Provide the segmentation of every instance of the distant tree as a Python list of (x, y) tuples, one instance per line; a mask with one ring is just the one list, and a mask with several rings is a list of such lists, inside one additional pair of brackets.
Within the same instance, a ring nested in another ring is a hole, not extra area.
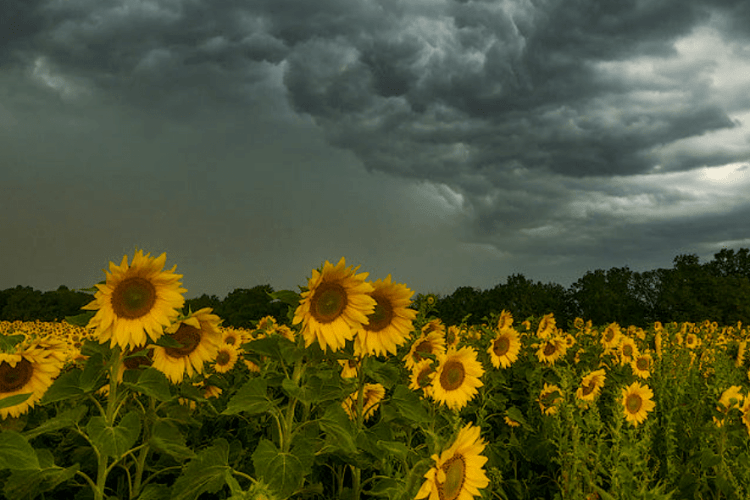
[(707, 267), (701, 266), (698, 255), (693, 254), (682, 254), (675, 257), (673, 261), (673, 268), (663, 273), (658, 307), (660, 311), (669, 321), (686, 322), (696, 322), (708, 319), (719, 321), (722, 316), (717, 292), (719, 285), (719, 280), (709, 272)]
[(236, 289), (227, 295), (215, 312), (224, 320), (224, 326), (252, 328), (254, 323), (263, 317), (269, 315), (274, 317), (280, 322), (284, 321), (288, 306), (280, 301), (273, 301), (268, 294), (274, 291), (270, 284), (256, 286), (250, 289)]
[(184, 313), (187, 314), (188, 310), (192, 310), (194, 312), (207, 307), (212, 309), (215, 314), (221, 308), (222, 302), (216, 295), (208, 295), (204, 293), (199, 297), (190, 299), (186, 299), (184, 306)]
[(6, 290), (6, 302), (2, 311), (2, 320), (13, 321), (19, 320), (24, 321), (31, 321), (43, 318), (44, 314), (44, 309), (42, 303), (42, 292), (29, 287), (24, 287), (19, 285), (12, 289)]
[(624, 325), (634, 325), (643, 326), (648, 309), (641, 297), (649, 290), (637, 287), (646, 283), (627, 267), (612, 268), (607, 271), (601, 269), (586, 272), (581, 278), (571, 285), (571, 300), (577, 316), (591, 321), (597, 325), (601, 325), (613, 322), (617, 322)]
[(437, 303), (438, 316), (447, 325), (455, 325), (460, 323), (468, 315), (472, 315), (468, 318), (467, 323), (474, 324), (481, 322), (481, 317), (486, 314), (482, 302), (482, 294), (480, 290), (476, 288), (467, 286), (463, 286), (458, 288), (450, 295), (441, 299)]

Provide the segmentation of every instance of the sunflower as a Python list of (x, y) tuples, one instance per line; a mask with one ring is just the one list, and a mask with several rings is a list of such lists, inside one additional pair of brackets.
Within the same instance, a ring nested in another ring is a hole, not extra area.
[(392, 283), (391, 275), (388, 275), (385, 280), (378, 280), (372, 283), (374, 289), (370, 294), (376, 303), (373, 313), (368, 316), (368, 323), (362, 326), (357, 335), (361, 337), (361, 344), (364, 354), (384, 355), (388, 353), (396, 354), (398, 347), (404, 344), (412, 329), (412, 323), (418, 311), (409, 308), (413, 291), (402, 284)]
[(557, 336), (553, 336), (546, 339), (546, 342), (542, 343), (536, 352), (536, 355), (540, 362), (546, 363), (552, 365), (561, 357), (566, 353), (567, 345), (564, 339)]
[(601, 339), (600, 341), (605, 350), (615, 349), (619, 343), (621, 335), (621, 331), (619, 325), (616, 323), (612, 323), (608, 325), (602, 333)]
[(128, 259), (125, 255), (119, 267), (110, 261), (110, 272), (106, 272), (106, 283), (96, 285), (98, 290), (93, 301), (82, 307), (82, 309), (98, 311), (90, 320), (87, 327), (94, 328), (100, 342), (110, 341), (110, 346), (119, 345), (122, 350), (145, 345), (147, 338), (146, 333), (153, 340), (158, 339), (178, 314), (184, 303), (183, 293), (188, 290), (182, 288), (179, 279), (183, 276), (174, 273), (175, 266), (169, 271), (162, 271), (166, 260), (166, 254), (162, 253), (158, 258), (153, 258), (138, 249), (133, 258), (132, 265), (128, 265)]
[(507, 416), (504, 416), (504, 422), (510, 427), (519, 427), (521, 424)]
[(250, 335), (246, 331), (229, 327), (223, 327), (219, 329), (222, 331), (222, 335), (223, 343), (231, 345), (239, 349), (242, 344), (251, 341)]
[(461, 410), (477, 392), (477, 388), (483, 385), (480, 377), (485, 373), (482, 365), (477, 359), (477, 352), (471, 347), (464, 347), (459, 350), (451, 347), (446, 354), (438, 358), (439, 363), (431, 387), (431, 394), (434, 399), (452, 409)]
[(57, 357), (42, 349), (35, 346), (31, 346), (20, 352), (12, 354), (0, 352), (0, 400), (13, 396), (29, 394), (27, 399), (10, 407), (0, 408), (0, 417), (5, 420), (8, 416), (17, 417), (25, 413), (40, 400), (62, 369), (63, 364)]
[(700, 345), (700, 340), (695, 333), (690, 333), (686, 336), (685, 341), (685, 346), (690, 349), (694, 349)]
[(553, 313), (549, 313), (543, 316), (538, 325), (536, 335), (541, 339), (546, 339), (556, 331), (556, 321), (554, 317)]
[(413, 342), (409, 351), (403, 358), (407, 369), (411, 370), (420, 360), (425, 359), (422, 355), (427, 354), (438, 356), (445, 354), (445, 339), (441, 331), (433, 331), (427, 333), (423, 333)]
[(422, 389), (424, 396), (431, 396), (431, 390), (432, 382), (436, 372), (436, 369), (432, 360), (428, 359), (422, 359), (412, 368), (410, 378), (409, 388), (415, 391)]
[(367, 317), (375, 312), (376, 301), (370, 295), (374, 289), (370, 283), (364, 282), (369, 273), (354, 274), (358, 268), (346, 267), (343, 256), (336, 266), (326, 261), (321, 272), (314, 270), (308, 284), (308, 291), (302, 292), (300, 302), (295, 312), (292, 324), (302, 323), (302, 332), (307, 348), (316, 340), (325, 353), (329, 346), (334, 352), (344, 347), (346, 340), (353, 340), (354, 332), (369, 321)]
[(653, 391), (646, 385), (642, 385), (637, 381), (622, 389), (622, 397), (621, 401), (626, 420), (636, 426), (644, 421), (647, 417), (647, 413), (653, 410), (655, 406), (653, 399)]
[(639, 352), (634, 339), (630, 337), (623, 335), (620, 342), (619, 349), (620, 363), (621, 365), (630, 364), (631, 361), (638, 356)]
[(576, 391), (576, 397), (583, 401), (593, 401), (600, 393), (604, 385), (606, 376), (606, 372), (603, 368), (599, 370), (593, 371), (583, 377), (580, 387)]
[[(383, 385), (378, 383), (374, 384), (369, 383), (364, 385), (363, 392), (363, 406), (362, 411), (363, 417), (363, 421), (367, 421), (373, 416), (385, 394), (385, 389)], [(358, 391), (354, 391), (341, 405), (352, 420), (357, 419), (357, 411)]]
[(490, 344), (487, 351), (490, 355), (491, 362), (495, 368), (507, 368), (518, 359), (521, 345), (518, 332), (511, 327), (501, 328), (494, 339)]
[(746, 349), (747, 345), (747, 340), (739, 341), (737, 355), (735, 361), (735, 367), (739, 367), (743, 365), (745, 358)]
[(340, 373), (341, 378), (354, 378), (358, 377), (358, 372), (360, 365), (361, 360), (358, 358), (353, 358), (351, 359), (339, 359), (338, 362), (342, 368), (341, 375)]
[(634, 374), (643, 379), (648, 379), (649, 377), (653, 362), (652, 356), (647, 353), (637, 355), (630, 363), (631, 368)]
[(220, 318), (212, 313), (212, 308), (203, 308), (173, 323), (167, 330), (167, 334), (173, 339), (180, 343), (181, 347), (163, 347), (156, 345), (150, 346), (153, 350), (153, 367), (164, 373), (175, 384), (181, 382), (186, 374), (190, 377), (195, 373), (202, 373), (204, 363), (214, 359), (222, 342), (222, 334), (219, 328)]
[(424, 475), (425, 480), (414, 499), (430, 498), (428, 500), (471, 500), (475, 496), (481, 495), (479, 490), (489, 485), (489, 480), (482, 468), (487, 461), (487, 457), (482, 456), (486, 443), (480, 436), (480, 428), (468, 423), (460, 430), (457, 437), (451, 446), (439, 455), (431, 455), (436, 464)]
[(446, 347), (456, 347), (460, 341), (468, 336), (468, 329), (464, 326), (450, 325), (447, 329), (445, 335)]
[(227, 373), (233, 369), (238, 359), (238, 351), (233, 345), (227, 344), (222, 344), (217, 350), (214, 361), (214, 370), (218, 373)]
[(543, 414), (550, 415), (557, 413), (557, 406), (562, 402), (562, 390), (556, 385), (552, 384), (552, 385), (545, 383), (537, 401)]

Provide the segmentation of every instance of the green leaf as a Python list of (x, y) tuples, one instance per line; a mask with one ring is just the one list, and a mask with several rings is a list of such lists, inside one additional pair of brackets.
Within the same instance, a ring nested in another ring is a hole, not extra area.
[(17, 344), (25, 340), (25, 335), (21, 334), (15, 335), (10, 335), (4, 334), (0, 336), (0, 351), (12, 352)]
[(229, 445), (225, 439), (216, 439), (214, 445), (202, 451), (184, 467), (182, 475), (178, 477), (173, 487), (171, 500), (195, 500), (202, 494), (206, 492), (216, 494), (226, 483), (225, 474), (228, 469)]
[(155, 345), (166, 348), (180, 348), (184, 345), (169, 335), (162, 335), (156, 340)]
[(92, 311), (87, 311), (77, 315), (67, 316), (63, 319), (70, 324), (81, 327), (86, 327), (91, 319), (94, 317), (97, 311), (91, 310)]
[(319, 419), (318, 423), (327, 436), (326, 444), (330, 451), (339, 451), (348, 454), (357, 454), (357, 447), (355, 442), (353, 426), (351, 421), (341, 406), (333, 404), (326, 409), (324, 416)]
[(3, 490), (6, 498), (12, 498), (18, 500), (30, 500), (70, 480), (75, 475), (79, 468), (78, 464), (65, 468), (55, 466), (52, 454), (48, 449), (35, 450), (41, 469), (14, 470), (7, 481)]
[(405, 461), (410, 451), (410, 450), (407, 446), (400, 442), (392, 441), (385, 441), (381, 440), (376, 442), (376, 446), (384, 450), (385, 452), (385, 456), (398, 458)]
[(392, 405), (402, 417), (417, 423), (424, 423), (429, 422), (429, 416), (420, 397), (413, 391), (409, 389), (406, 385), (401, 384), (396, 386), (388, 404)]
[(136, 383), (124, 383), (122, 384), (137, 392), (153, 397), (159, 401), (165, 402), (172, 399), (172, 395), (170, 389), (170, 382), (164, 374), (155, 368), (149, 367), (140, 373)]
[(176, 426), (167, 420), (157, 420), (154, 424), (150, 441), (149, 442), (150, 446), (156, 450), (170, 455), (178, 461), (195, 458), (195, 454), (186, 444), (184, 437)]
[(88, 358), (84, 366), (83, 372), (80, 374), (79, 383), (80, 388), (85, 392), (91, 392), (97, 388), (97, 383), (103, 372), (105, 363), (102, 354), (96, 353)]
[(140, 495), (137, 500), (170, 500), (171, 494), (171, 487), (166, 485), (158, 484), (147, 484), (142, 490)]
[(59, 376), (53, 383), (45, 393), (41, 400), (42, 405), (54, 402), (65, 400), (85, 393), (80, 384), (80, 378), (82, 371), (79, 369), (74, 369)]
[(287, 339), (278, 335), (271, 335), (242, 344), (242, 348), (249, 352), (253, 352), (259, 354), (271, 357), (275, 359), (281, 359), (282, 354), (279, 345), (281, 341), (285, 341), (288, 343), (292, 343)]
[(276, 494), (282, 498), (288, 498), (300, 488), (304, 479), (304, 470), (301, 460), (291, 453), (281, 453), (270, 440), (262, 439), (252, 456), (256, 474), (260, 478), (264, 480)]
[(38, 470), (40, 467), (37, 456), (34, 449), (24, 436), (14, 431), (5, 431), (0, 433), (0, 469), (9, 469), (14, 470), (33, 469)]
[(515, 407), (510, 407), (506, 409), (506, 416), (512, 420), (525, 425), (526, 421), (524, 416), (520, 409), (514, 406)]
[(268, 294), (271, 298), (275, 300), (279, 300), (284, 303), (296, 308), (299, 304), (300, 299), (300, 295), (292, 291), (288, 290), (280, 290)]
[(111, 457), (118, 458), (131, 449), (140, 435), (141, 425), (141, 420), (139, 414), (135, 412), (130, 412), (123, 417), (117, 425), (113, 426), (107, 425), (104, 417), (92, 417), (86, 427), (87, 433), (93, 442), (101, 452)]
[(333, 400), (341, 400), (345, 395), (341, 385), (338, 380), (328, 378), (326, 379), (322, 378), (317, 375), (310, 376), (302, 387), (298, 398), (306, 404), (310, 404)]
[(251, 415), (263, 413), (270, 410), (276, 404), (267, 396), (267, 384), (265, 380), (260, 378), (255, 378), (246, 383), (229, 401), (226, 408), (221, 414), (230, 415), (244, 412)]
[(288, 396), (293, 397), (297, 397), (301, 394), (301, 389), (298, 385), (294, 383), (294, 381), (286, 377), (282, 382), (281, 386), (284, 391)]
[(33, 393), (25, 393), (23, 394), (18, 394), (1, 399), (0, 400), (0, 409), (12, 407), (22, 403), (26, 401)]
[(37, 427), (24, 432), (24, 436), (28, 439), (32, 439), (40, 435), (56, 431), (65, 428), (72, 427), (80, 421), (86, 413), (89, 408), (85, 405), (81, 405), (65, 411), (51, 419), (46, 421)]

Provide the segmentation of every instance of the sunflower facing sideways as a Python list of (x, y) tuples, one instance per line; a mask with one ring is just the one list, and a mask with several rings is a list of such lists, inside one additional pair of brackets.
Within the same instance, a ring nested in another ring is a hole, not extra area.
[(0, 408), (0, 418), (17, 417), (25, 413), (39, 401), (61, 371), (63, 365), (62, 361), (45, 350), (37, 347), (32, 346), (16, 353), (0, 353), (0, 400), (16, 395), (30, 394), (28, 398), (12, 406)]
[(487, 351), (490, 355), (491, 362), (495, 368), (507, 368), (518, 359), (521, 345), (518, 332), (511, 327), (505, 327), (500, 329), (496, 336), (490, 344)]
[(472, 500), (473, 497), (482, 495), (479, 490), (489, 485), (489, 480), (482, 468), (488, 459), (481, 455), (487, 443), (480, 436), (480, 428), (469, 423), (460, 430), (453, 444), (439, 455), (435, 454), (431, 457), (435, 462), (434, 466), (428, 470), (424, 476), (425, 480), (415, 497), (416, 500), (426, 498), (430, 500)]
[(88, 323), (87, 328), (93, 328), (101, 344), (110, 341), (111, 348), (118, 344), (123, 351), (145, 345), (148, 337), (155, 341), (162, 335), (164, 330), (178, 314), (184, 303), (183, 293), (188, 290), (182, 288), (179, 279), (183, 276), (173, 273), (176, 266), (167, 272), (162, 270), (166, 260), (166, 254), (162, 253), (158, 258), (153, 258), (139, 250), (133, 256), (132, 264), (128, 266), (128, 257), (124, 256), (119, 267), (110, 261), (110, 272), (106, 272), (106, 283), (96, 285), (98, 290), (93, 301), (82, 307), (82, 309), (97, 311)]
[(591, 372), (582, 378), (580, 387), (576, 391), (576, 397), (581, 400), (589, 402), (594, 400), (600, 393), (604, 385), (606, 376), (606, 371), (603, 369), (599, 369)]
[(648, 412), (652, 411), (655, 407), (655, 403), (653, 400), (653, 392), (647, 385), (643, 385), (638, 382), (634, 382), (628, 386), (622, 389), (622, 397), (621, 401), (626, 420), (636, 426), (646, 420)]
[(445, 338), (441, 332), (432, 330), (428, 333), (423, 332), (412, 344), (409, 351), (403, 358), (407, 369), (412, 370), (422, 359), (428, 359), (423, 354), (428, 354), (436, 356), (440, 356), (444, 354), (446, 350), (445, 343)]
[(412, 322), (418, 311), (409, 308), (413, 292), (403, 284), (392, 283), (391, 275), (388, 275), (385, 280), (378, 280), (372, 283), (374, 289), (370, 294), (376, 303), (373, 313), (368, 316), (368, 323), (362, 326), (358, 333), (363, 354), (386, 355), (387, 353), (396, 354), (398, 347), (404, 344), (412, 329)]
[(476, 395), (478, 387), (482, 387), (483, 383), (480, 379), (485, 372), (481, 362), (477, 360), (477, 352), (471, 347), (464, 347), (459, 350), (451, 347), (446, 354), (438, 358), (438, 365), (431, 386), (431, 394), (432, 398), (454, 410), (460, 410)]
[[(378, 383), (374, 384), (369, 383), (364, 385), (363, 392), (363, 400), (362, 417), (364, 422), (373, 417), (380, 403), (385, 395), (385, 389), (383, 385)], [(352, 421), (357, 418), (357, 409), (358, 391), (353, 392), (341, 405)]]
[(153, 356), (152, 366), (166, 375), (173, 384), (181, 383), (186, 373), (190, 378), (195, 373), (202, 373), (204, 363), (215, 359), (223, 338), (219, 326), (221, 320), (217, 315), (211, 314), (212, 308), (203, 308), (174, 323), (165, 331), (171, 338), (180, 343), (181, 347), (163, 347), (152, 344)]
[(364, 282), (369, 273), (354, 274), (358, 268), (346, 267), (343, 256), (335, 267), (326, 260), (322, 271), (314, 270), (308, 284), (308, 291), (302, 292), (300, 302), (295, 312), (292, 323), (295, 325), (301, 323), (306, 348), (316, 341), (325, 353), (329, 346), (334, 352), (344, 347), (347, 340), (352, 340), (355, 332), (369, 322), (368, 316), (375, 312), (376, 301), (370, 295), (374, 289), (370, 283)]

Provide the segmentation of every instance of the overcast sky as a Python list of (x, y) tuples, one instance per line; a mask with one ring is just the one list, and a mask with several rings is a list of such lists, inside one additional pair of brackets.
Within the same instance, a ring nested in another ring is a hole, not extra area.
[(461, 285), (489, 289), (516, 272), (538, 281), (569, 285), (589, 270), (627, 266), (638, 271), (671, 266), (675, 255), (694, 252), (705, 262), (723, 248), (750, 247), (750, 3), (746, 0), (152, 0), (0, 0), (0, 290), (21, 284), (43, 290), (86, 287), (104, 278), (103, 268), (140, 248), (155, 256), (167, 252), (167, 269), (176, 266), (190, 297), (265, 284), (284, 290), (306, 284), (313, 268), (343, 256), (375, 280), (390, 275), (416, 292), (449, 294)]

